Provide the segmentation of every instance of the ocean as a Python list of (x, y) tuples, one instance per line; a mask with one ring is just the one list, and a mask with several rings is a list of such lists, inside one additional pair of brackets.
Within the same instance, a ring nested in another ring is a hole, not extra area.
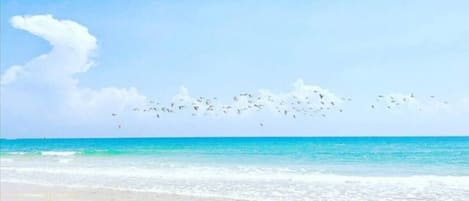
[(124, 138), (102, 139), (32, 139), (0, 140), (1, 181), (8, 182), (77, 187), (118, 189), (123, 190), (157, 192), (201, 196), (225, 197), (246, 200), (306, 200), (458, 200), (469, 200), (469, 137), (240, 137), (200, 138)]

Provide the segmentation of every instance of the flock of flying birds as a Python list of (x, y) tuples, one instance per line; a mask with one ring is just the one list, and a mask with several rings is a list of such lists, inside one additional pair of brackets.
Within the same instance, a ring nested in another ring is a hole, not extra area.
[[(132, 108), (133, 112), (140, 112), (147, 113), (158, 119), (168, 114), (182, 112), (188, 112), (193, 116), (206, 116), (213, 115), (217, 116), (224, 115), (241, 115), (247, 113), (259, 112), (268, 109), (282, 116), (295, 119), (301, 116), (319, 116), (325, 118), (332, 112), (342, 113), (345, 110), (341, 107), (342, 103), (353, 101), (352, 98), (346, 97), (336, 98), (338, 97), (331, 97), (319, 91), (314, 90), (311, 94), (305, 95), (291, 95), (287, 97), (280, 98), (274, 95), (270, 95), (249, 93), (241, 93), (233, 97), (231, 104), (220, 104), (218, 97), (200, 97), (196, 98), (186, 97), (179, 97), (167, 104), (165, 104), (151, 100), (144, 106)], [(376, 109), (379, 107), (390, 110), (412, 104), (416, 102), (416, 96), (412, 93), (408, 95), (378, 95), (373, 103), (369, 105), (369, 109)], [(424, 97), (435, 103), (442, 104), (448, 104), (448, 101), (443, 101), (433, 96)], [(118, 113), (111, 113), (112, 117), (118, 118)], [(259, 121), (259, 126), (263, 127), (264, 123)], [(120, 122), (117, 127), (122, 129), (122, 125)], [(418, 108), (419, 112), (423, 109)]]

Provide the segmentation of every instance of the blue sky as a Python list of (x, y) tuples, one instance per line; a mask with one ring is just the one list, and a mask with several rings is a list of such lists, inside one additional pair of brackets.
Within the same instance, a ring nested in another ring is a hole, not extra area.
[[(1, 137), (32, 137), (187, 136), (342, 135), (467, 135), (469, 131), (469, 33), (469, 3), (464, 1), (296, 1), (141, 1), (1, 1), (0, 67), (2, 76), (13, 66), (24, 66), (38, 56), (50, 53), (54, 46), (42, 37), (31, 33), (30, 27), (16, 28), (11, 20), (15, 16), (51, 16), (50, 21), (70, 20), (86, 28), (88, 33), (97, 42), (90, 42), (90, 51), (77, 56), (71, 51), (62, 54), (57, 47), (58, 60), (50, 60), (40, 68), (56, 71), (55, 67), (43, 67), (47, 64), (65, 68), (90, 61), (94, 63), (90, 68), (61, 74), (32, 70), (41, 81), (24, 76), (2, 86)], [(276, 93), (288, 93), (297, 79), (302, 79), (307, 85), (318, 86), (340, 96), (352, 97), (353, 101), (343, 105), (344, 113), (330, 115), (326, 118), (308, 117), (294, 120), (270, 114), (268, 112), (231, 117), (192, 117), (186, 114), (176, 114), (157, 120), (128, 113), (129, 108), (145, 99), (167, 102), (178, 93), (180, 86), (185, 86), (193, 96), (217, 96), (223, 101), (229, 101), (233, 95), (246, 91), (255, 92), (264, 88)], [(369, 110), (378, 94), (405, 94), (416, 93), (424, 111), (401, 108), (393, 110)], [(430, 94), (450, 103), (442, 108), (436, 103), (427, 100)], [(55, 78), (51, 86), (44, 81), (47, 76), (69, 76), (68, 80)], [(119, 112), (119, 118), (112, 118), (109, 114), (114, 111)], [(265, 122), (266, 127), (258, 128), (259, 121)], [(37, 69), (34, 63), (24, 68)], [(90, 99), (99, 100), (90, 107)], [(120, 129), (116, 129), (116, 123), (125, 125)], [(61, 30), (45, 30), (53, 34)], [(65, 61), (63, 57), (77, 57)], [(83, 40), (79, 37), (72, 40)]]

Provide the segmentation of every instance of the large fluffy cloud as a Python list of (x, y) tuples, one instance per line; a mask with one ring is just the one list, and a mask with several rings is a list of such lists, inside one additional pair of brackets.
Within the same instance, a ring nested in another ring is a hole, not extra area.
[[(6, 84), (10, 83), (16, 80), (26, 79), (52, 86), (64, 88), (71, 88), (76, 86), (78, 82), (73, 76), (77, 73), (82, 73), (87, 71), (93, 64), (92, 55), (97, 47), (96, 38), (88, 32), (87, 28), (75, 22), (67, 20), (58, 20), (49, 15), (38, 15), (36, 16), (15, 16), (11, 18), (11, 22), (12, 26), (18, 29), (24, 30), (29, 32), (48, 41), (52, 47), (49, 53), (36, 57), (22, 66), (12, 67), (6, 71), (5, 76), (10, 74), (10, 78)], [(17, 72), (24, 72), (22, 77)]]
[(117, 112), (136, 105), (143, 104), (146, 98), (134, 88), (122, 88), (108, 87), (100, 89), (87, 88), (80, 86), (77, 74), (87, 72), (93, 65), (93, 55), (97, 47), (97, 40), (86, 27), (69, 20), (59, 20), (50, 15), (37, 15), (33, 16), (15, 16), (10, 19), (13, 27), (26, 31), (48, 41), (52, 47), (50, 51), (31, 60), (22, 65), (16, 65), (7, 69), (1, 77), (2, 103), (2, 116), (7, 116), (31, 117), (33, 113), (47, 112), (48, 116), (55, 119), (69, 119), (75, 121), (94, 121), (103, 116), (109, 116), (110, 112)]

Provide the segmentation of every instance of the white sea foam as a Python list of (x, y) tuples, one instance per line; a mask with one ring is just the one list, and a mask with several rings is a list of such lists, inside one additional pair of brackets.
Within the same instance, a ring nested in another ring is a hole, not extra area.
[[(39, 167), (35, 168), (27, 167), (1, 167), (2, 170), (14, 171), (20, 173), (41, 173), (61, 175), (74, 175), (96, 177), (94, 176), (111, 177), (154, 178), (173, 180), (216, 180), (221, 181), (225, 180), (242, 181), (270, 182), (275, 181), (301, 182), (305, 183), (312, 182), (345, 183), (361, 182), (374, 183), (394, 183), (417, 184), (417, 185), (431, 181), (454, 185), (458, 185), (462, 187), (469, 187), (469, 176), (448, 176), (426, 175), (402, 176), (353, 176), (333, 174), (327, 174), (315, 172), (295, 172), (291, 170), (256, 168), (247, 168), (243, 170), (235, 168), (192, 167), (186, 168), (157, 168), (119, 167), (106, 168), (94, 167), (74, 167), (65, 169), (61, 167)], [(58, 162), (66, 163), (72, 161), (69, 159), (62, 159)]]
[(72, 156), (76, 154), (78, 152), (68, 151), (45, 151), (41, 152), (41, 155), (46, 156)]
[(7, 152), (8, 155), (24, 155), (27, 153), (23, 152)]
[(13, 162), (13, 159), (9, 158), (0, 158), (0, 162), (5, 163), (9, 163)]
[(66, 159), (62, 158), (63, 159), (59, 159), (58, 162), (60, 163), (64, 163), (65, 164), (70, 162), (74, 160), (73, 159), (67, 158)]
[(69, 166), (65, 168), (61, 166), (35, 167), (1, 167), (1, 178), (6, 181), (11, 180), (69, 186), (81, 186), (127, 190), (160, 192), (204, 196), (214, 196), (250, 200), (296, 200), (300, 201), (305, 200), (405, 200), (415, 199), (428, 200), (463, 200), (469, 196), (469, 176), (446, 176), (426, 175), (404, 176), (350, 176), (335, 174), (327, 174), (287, 168), (231, 167), (191, 166), (169, 168), (165, 167), (149, 167), (116, 165), (107, 167), (101, 164), (97, 166)]

